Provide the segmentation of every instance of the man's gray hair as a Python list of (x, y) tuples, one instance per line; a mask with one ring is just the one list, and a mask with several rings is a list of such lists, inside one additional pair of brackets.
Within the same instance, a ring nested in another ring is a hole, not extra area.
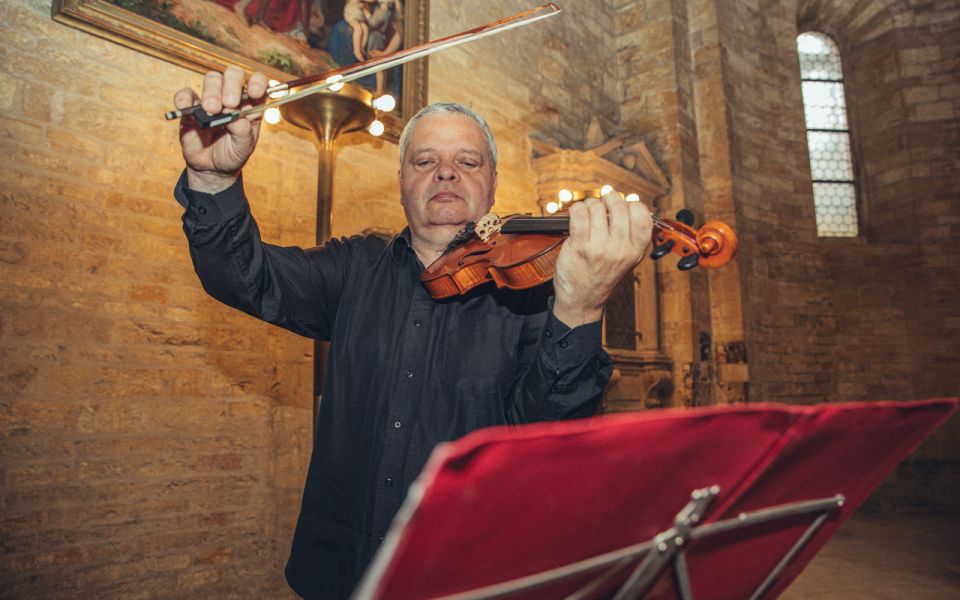
[(454, 103), (434, 103), (423, 108), (409, 120), (401, 134), (399, 142), (400, 150), (400, 161), (402, 166), (410, 138), (417, 123), (423, 118), (431, 114), (456, 113), (462, 114), (470, 118), (480, 126), (487, 144), (488, 156), (492, 169), (496, 172), (497, 160), (497, 149), (493, 134), (484, 118), (472, 110), (460, 104)]

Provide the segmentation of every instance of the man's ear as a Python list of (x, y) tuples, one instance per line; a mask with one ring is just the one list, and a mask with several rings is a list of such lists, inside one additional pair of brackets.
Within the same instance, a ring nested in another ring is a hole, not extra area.
[(488, 212), (492, 207), (495, 202), (496, 192), (498, 184), (498, 175), (497, 170), (493, 172), (490, 202), (490, 204), (488, 207)]

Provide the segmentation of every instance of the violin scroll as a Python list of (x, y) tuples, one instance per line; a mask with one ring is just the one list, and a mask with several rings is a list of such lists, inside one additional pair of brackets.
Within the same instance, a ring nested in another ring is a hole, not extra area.
[(671, 252), (681, 257), (678, 263), (679, 270), (688, 270), (697, 266), (716, 268), (724, 266), (735, 256), (738, 246), (737, 236), (729, 226), (720, 221), (710, 220), (698, 229), (692, 227), (692, 214), (684, 209), (677, 214), (677, 221), (654, 218), (654, 247), (651, 253), (651, 258), (658, 259)]

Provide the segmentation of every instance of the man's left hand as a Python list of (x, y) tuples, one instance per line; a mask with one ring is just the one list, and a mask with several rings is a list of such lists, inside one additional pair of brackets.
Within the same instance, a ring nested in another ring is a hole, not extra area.
[(649, 209), (641, 202), (626, 202), (619, 193), (612, 191), (600, 199), (592, 198), (572, 204), (569, 211), (570, 223), (570, 235), (561, 249), (557, 262), (554, 280), (555, 297), (554, 315), (570, 328), (601, 320), (604, 306), (618, 282), (640, 262), (652, 238), (652, 219)]

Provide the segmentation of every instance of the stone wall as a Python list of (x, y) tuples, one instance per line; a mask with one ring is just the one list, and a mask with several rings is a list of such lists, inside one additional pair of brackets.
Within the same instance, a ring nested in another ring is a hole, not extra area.
[[(501, 145), (499, 211), (537, 211), (528, 135), (567, 148), (582, 148), (589, 119), (595, 115), (606, 132), (646, 143), (671, 179), (672, 195), (661, 202), (666, 215), (682, 207), (733, 224), (743, 241), (737, 264), (715, 273), (676, 273), (669, 258), (659, 267), (664, 350), (674, 360), (675, 405), (757, 400), (796, 402), (925, 397), (958, 393), (958, 375), (951, 361), (960, 327), (957, 303), (958, 84), (956, 66), (959, 16), (948, 5), (902, 2), (608, 0), (568, 3), (563, 16), (430, 58), (429, 98), (466, 103), (488, 117)], [(159, 119), (177, 88), (200, 85), (199, 75), (51, 21), (47, 1), (11, 0), (0, 5), (0, 444), (1, 597), (288, 597), (281, 577), (310, 450), (311, 342), (259, 323), (207, 298), (194, 278), (171, 189), (182, 167), (174, 126)], [(850, 50), (851, 103), (862, 148), (863, 238), (821, 241), (815, 235), (794, 36), (817, 19)], [(314, 230), (317, 154), (310, 138), (285, 126), (267, 130), (244, 176), (264, 238), (283, 244), (310, 245)], [(369, 228), (396, 231), (403, 227), (396, 182), (397, 146), (357, 134), (340, 140), (332, 231), (339, 236)], [(877, 507), (954, 509), (944, 491), (958, 482), (956, 418), (877, 495)], [(526, 8), (505, 0), (471, 4), (433, 0), (430, 13), (432, 37), (451, 33)]]
[[(160, 119), (176, 89), (200, 84), (198, 75), (51, 21), (49, 2), (16, 0), (0, 5), (0, 36), (3, 40), (0, 74), (0, 279), (0, 394), (2, 477), (2, 597), (157, 597), (266, 596), (283, 587), (281, 570), (297, 507), (310, 445), (310, 342), (263, 325), (207, 298), (193, 275), (171, 186), (183, 166), (176, 143), (177, 127)], [(248, 169), (248, 187), (266, 236), (287, 245), (311, 240), (315, 152), (308, 141), (286, 134), (265, 136), (263, 147)]]
[[(953, 6), (890, 2), (729, 2), (717, 3), (734, 191), (739, 231), (744, 244), (740, 257), (745, 333), (750, 360), (750, 399), (795, 402), (914, 399), (957, 394), (960, 382), (950, 356), (955, 352), (960, 307), (955, 300), (960, 272), (957, 265), (958, 182), (960, 174), (955, 158), (960, 140), (960, 79), (955, 69), (960, 12)], [(850, 239), (818, 239), (815, 235), (794, 36), (813, 27), (835, 37), (844, 55), (852, 134), (857, 141), (862, 237)], [(960, 481), (956, 417), (912, 457), (873, 498), (873, 507), (902, 510), (960, 510), (948, 492)]]

